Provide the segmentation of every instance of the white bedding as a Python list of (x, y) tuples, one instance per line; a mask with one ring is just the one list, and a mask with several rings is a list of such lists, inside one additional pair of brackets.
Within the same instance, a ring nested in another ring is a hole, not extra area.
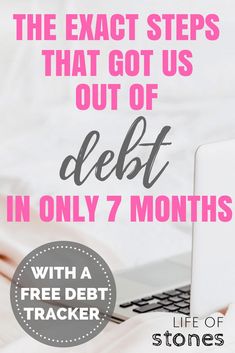
[[(200, 353), (204, 352), (225, 353), (233, 353), (235, 348), (234, 320), (235, 310), (234, 305), (231, 305), (226, 315), (220, 328), (215, 327), (211, 329), (206, 328), (203, 320), (198, 322), (198, 328), (193, 328), (191, 324), (186, 328), (173, 328), (173, 318), (172, 314), (160, 313), (145, 314), (131, 319), (120, 325), (109, 324), (102, 333), (94, 339), (83, 345), (76, 347), (64, 349), (65, 352), (76, 353), (95, 353), (99, 352), (106, 353), (133, 353), (140, 352), (153, 353), (157, 351), (161, 353), (168, 352), (174, 352), (179, 349), (182, 352), (188, 352), (188, 351)], [(58, 352), (58, 348), (43, 345), (34, 340), (29, 337), (24, 337), (3, 348), (0, 353), (12, 353), (17, 349), (17, 353), (25, 353), (25, 346), (30, 351), (36, 353), (49, 353)], [(197, 334), (200, 338), (200, 346), (196, 347), (194, 342), (192, 348), (186, 344), (182, 347), (177, 347), (174, 345), (167, 347), (164, 340), (164, 333), (168, 330), (174, 336), (180, 332), (186, 339), (186, 343), (189, 334)], [(223, 335), (224, 342), (223, 346), (215, 346), (214, 343), (210, 346), (206, 346), (202, 344), (201, 339), (205, 333), (210, 333), (213, 337), (218, 333)], [(154, 346), (152, 336), (157, 333), (161, 335), (163, 343), (160, 347)], [(218, 313), (211, 315), (215, 321), (223, 316)], [(180, 322), (180, 316), (176, 315), (174, 321), (178, 326)]]

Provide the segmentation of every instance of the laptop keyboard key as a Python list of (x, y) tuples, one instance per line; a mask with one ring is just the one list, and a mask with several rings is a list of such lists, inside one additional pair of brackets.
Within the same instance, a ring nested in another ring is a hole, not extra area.
[(191, 287), (190, 289), (190, 287), (192, 286), (188, 285), (180, 288), (177, 289), (181, 292), (184, 293), (190, 292)]
[(120, 307), (123, 308), (127, 308), (132, 306), (133, 304), (131, 302), (127, 302), (127, 303), (120, 304)]
[(168, 298), (169, 296), (163, 293), (159, 294), (157, 294), (153, 295), (153, 297), (160, 300), (164, 300)]
[(149, 303), (145, 301), (141, 301), (135, 304), (135, 305), (140, 307), (146, 305), (150, 304)]
[(189, 307), (189, 304), (185, 302), (180, 302), (175, 305), (180, 308), (184, 308)]
[(190, 313), (190, 308), (189, 307), (187, 308), (179, 309), (179, 311), (178, 312), (185, 315), (189, 315)]
[(177, 296), (178, 297), (173, 297), (169, 298), (170, 301), (174, 303), (178, 303), (183, 301), (183, 299), (182, 298)]
[(162, 306), (167, 306), (172, 304), (172, 302), (170, 300), (166, 299), (161, 301), (158, 303)]
[(156, 312), (165, 312), (169, 313), (170, 312), (166, 309), (168, 308), (161, 307), (153, 311)]
[(179, 309), (176, 305), (172, 304), (174, 305), (167, 306), (165, 309), (169, 312), (174, 312), (179, 310)]
[(190, 295), (188, 293), (187, 293), (180, 294), (180, 297), (185, 300), (189, 300), (190, 299)]
[(145, 313), (153, 311), (158, 309), (162, 306), (158, 303), (153, 303), (151, 304), (145, 305), (141, 307), (133, 309), (134, 312), (141, 313)]
[(164, 292), (164, 294), (166, 294), (171, 297), (178, 296), (179, 295), (179, 291), (177, 290), (172, 290), (170, 291)]

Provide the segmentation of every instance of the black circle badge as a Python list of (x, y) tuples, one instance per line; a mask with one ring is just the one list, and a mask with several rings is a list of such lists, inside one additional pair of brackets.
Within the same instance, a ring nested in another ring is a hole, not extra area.
[(11, 283), (11, 303), (14, 314), (21, 327), (33, 338), (48, 345), (59, 347), (69, 347), (85, 343), (100, 333), (110, 320), (115, 306), (116, 296), (116, 285), (111, 271), (106, 263), (95, 251), (78, 243), (63, 241), (46, 244), (34, 250), (24, 258), (16, 270)]

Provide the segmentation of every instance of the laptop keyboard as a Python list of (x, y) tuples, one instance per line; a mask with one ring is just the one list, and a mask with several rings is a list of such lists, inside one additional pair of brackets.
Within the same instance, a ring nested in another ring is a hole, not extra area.
[(190, 315), (190, 285), (181, 287), (174, 290), (168, 291), (143, 298), (124, 303), (119, 306), (124, 309), (127, 308), (131, 308), (134, 312), (139, 314), (143, 313), (154, 312), (167, 312), (178, 313), (186, 315)]

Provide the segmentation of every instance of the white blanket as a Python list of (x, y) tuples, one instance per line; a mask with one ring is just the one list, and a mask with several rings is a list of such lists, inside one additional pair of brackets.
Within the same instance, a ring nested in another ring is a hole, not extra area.
[[(115, 325), (111, 328), (106, 328), (99, 336), (87, 343), (81, 346), (65, 349), (64, 352), (77, 353), (75, 352), (84, 353), (135, 353), (140, 352), (151, 353), (158, 352), (162, 353), (167, 352), (174, 352), (178, 351), (184, 353), (188, 352), (199, 353), (205, 352), (222, 353), (230, 353), (235, 352), (235, 334), (234, 330), (235, 318), (235, 306), (231, 305), (224, 319), (223, 328), (208, 329), (204, 326), (203, 321), (199, 321), (199, 328), (197, 329), (191, 327), (179, 329), (172, 329), (172, 321), (173, 315), (164, 313), (160, 314), (155, 313), (151, 314), (142, 315), (135, 318), (131, 319), (120, 325)], [(181, 332), (186, 338), (188, 334), (198, 334), (201, 340), (202, 334), (209, 333), (213, 335), (218, 333), (222, 333), (225, 344), (221, 347), (217, 347), (214, 345), (210, 347), (206, 347), (201, 343), (199, 347), (194, 346), (190, 347), (186, 345), (179, 348), (173, 345), (168, 348), (164, 343), (159, 348), (153, 345), (152, 335), (155, 333), (161, 333), (163, 335), (168, 330), (174, 334)], [(39, 353), (52, 353), (59, 352), (60, 349), (43, 345), (27, 336), (0, 350), (1, 353), (12, 353), (16, 351), (19, 353), (26, 353), (25, 346), (28, 352)], [(223, 315), (217, 313), (212, 316), (215, 320)], [(176, 322), (179, 322), (180, 316), (176, 316)]]

